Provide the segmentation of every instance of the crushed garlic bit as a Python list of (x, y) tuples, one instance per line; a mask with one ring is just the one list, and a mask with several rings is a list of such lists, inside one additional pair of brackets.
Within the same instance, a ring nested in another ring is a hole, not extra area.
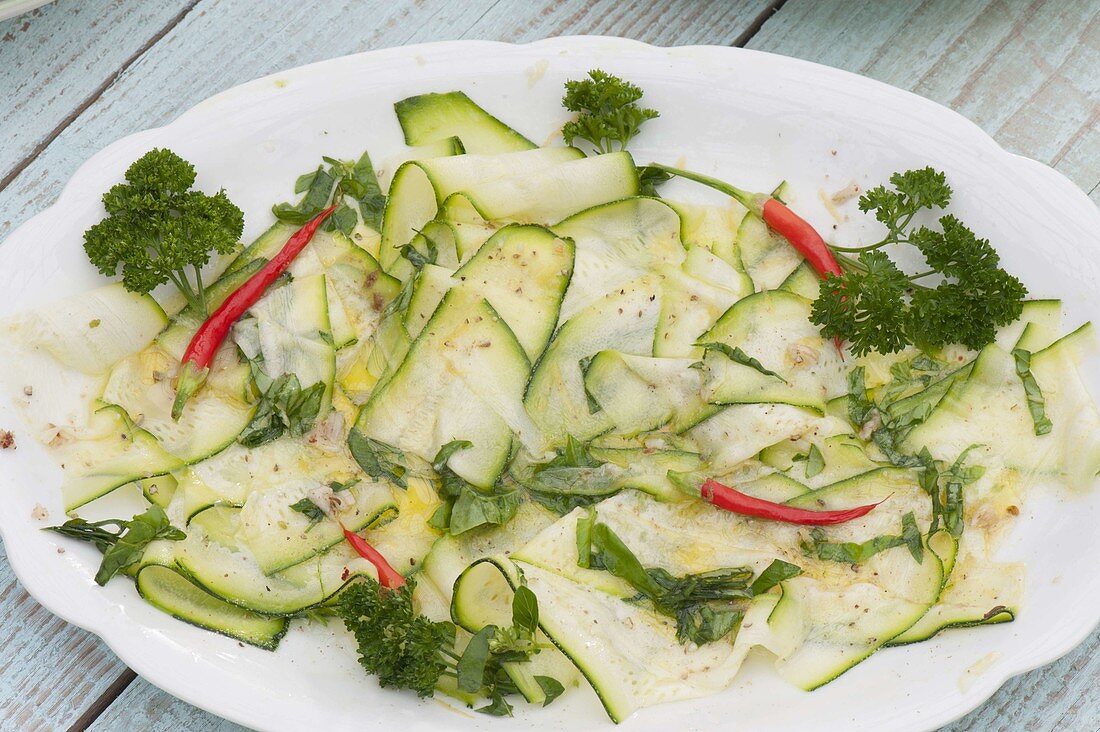
[(307, 497), (330, 518), (335, 518), (341, 513), (355, 505), (354, 495), (349, 491), (336, 492), (328, 485), (320, 485), (308, 490)]
[(823, 189), (818, 189), (818, 195), (823, 205), (831, 217), (838, 223), (843, 223), (847, 217), (841, 214), (834, 203), (831, 198)]
[(14, 435), (11, 431), (5, 430), (0, 430), (0, 449), (15, 449), (15, 440)]
[(38, 521), (43, 521), (49, 518), (49, 512), (44, 506), (36, 503), (31, 513), (31, 519)]
[(872, 435), (882, 424), (881, 416), (876, 409), (871, 414), (869, 419), (861, 428), (859, 434), (860, 439), (865, 441), (870, 439)]
[(306, 436), (307, 443), (328, 452), (338, 452), (343, 449), (345, 443), (344, 420), (342, 413), (334, 410), (323, 419), (317, 422), (312, 429)]
[(808, 345), (795, 343), (788, 348), (787, 355), (790, 362), (795, 366), (807, 365), (811, 366), (817, 364), (821, 355), (819, 350)]
[(852, 199), (860, 195), (862, 191), (859, 185), (854, 180), (849, 185), (837, 191), (830, 196), (831, 201), (836, 205), (842, 205)]
[(528, 88), (531, 88), (541, 80), (549, 67), (549, 61), (545, 59), (541, 59), (526, 69), (527, 81)]

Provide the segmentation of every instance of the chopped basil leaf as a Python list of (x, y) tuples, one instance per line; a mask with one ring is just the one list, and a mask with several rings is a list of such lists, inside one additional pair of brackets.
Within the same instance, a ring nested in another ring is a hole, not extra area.
[(295, 183), (294, 193), (304, 195), (297, 204), (281, 203), (273, 207), (273, 213), (282, 222), (295, 225), (303, 225), (315, 217), (332, 203), (337, 204), (337, 208), (321, 227), (326, 231), (338, 231), (348, 236), (359, 222), (360, 215), (364, 223), (379, 231), (385, 202), (368, 154), (364, 153), (357, 162), (344, 161), (325, 156), (322, 165), (312, 172), (299, 176)]
[[(161, 507), (153, 505), (149, 509), (127, 521), (112, 519), (94, 522), (79, 518), (70, 519), (60, 526), (48, 527), (48, 530), (76, 539), (93, 543), (104, 555), (95, 577), (96, 583), (103, 586), (119, 572), (139, 562), (147, 546), (154, 541), (160, 539), (178, 541), (186, 538), (185, 533), (171, 525), (167, 515)], [(116, 531), (107, 530), (112, 525)]]
[(542, 690), (545, 696), (542, 707), (548, 706), (562, 694), (565, 690), (563, 685), (556, 679), (552, 677), (540, 675), (535, 675), (534, 679), (538, 684)]
[(294, 437), (302, 436), (311, 430), (318, 417), (326, 388), (325, 383), (319, 382), (303, 390), (296, 375), (284, 374), (273, 380), (264, 392), (250, 422), (241, 433), (237, 440), (245, 447), (254, 448), (288, 435)]
[(407, 486), (406, 475), (408, 470), (404, 463), (405, 457), (403, 452), (391, 446), (363, 435), (358, 430), (352, 430), (348, 438), (348, 447), (353, 457), (366, 474), (377, 480), (387, 480), (402, 488)]
[(290, 506), (291, 509), (306, 516), (310, 521), (310, 528), (326, 518), (324, 511), (319, 507), (309, 498), (305, 497)]
[(486, 669), (490, 656), (490, 639), (495, 635), (496, 627), (489, 624), (473, 635), (457, 663), (457, 685), (460, 691), (471, 693), (477, 693), (482, 687)]
[(825, 463), (823, 455), (815, 444), (811, 444), (810, 448), (807, 455), (806, 462), (805, 474), (807, 478), (812, 478), (821, 473), (825, 466)]
[(518, 629), (534, 634), (538, 629), (539, 613), (537, 599), (533, 592), (526, 585), (522, 585), (517, 588), (513, 597), (512, 608), (512, 625)]
[(775, 558), (756, 578), (750, 587), (751, 594), (756, 597), (768, 591), (783, 581), (801, 574), (802, 570), (798, 566)]
[(778, 379), (784, 383), (788, 383), (780, 374), (768, 369), (758, 360), (750, 356), (738, 347), (732, 347), (727, 344), (719, 342), (695, 343), (705, 351), (715, 351), (735, 362), (753, 369), (765, 375)]
[(1053, 424), (1046, 414), (1044, 397), (1039, 385), (1031, 371), (1031, 363), (1032, 353), (1024, 349), (1017, 348), (1012, 351), (1015, 363), (1016, 372), (1023, 384), (1028, 408), (1033, 421), (1035, 435), (1040, 436), (1048, 434), (1052, 431)]
[(446, 467), (449, 460), (454, 454), (468, 448), (472, 447), (472, 443), (467, 440), (453, 440), (441, 446), (432, 462), (432, 468), (438, 473), (442, 472)]

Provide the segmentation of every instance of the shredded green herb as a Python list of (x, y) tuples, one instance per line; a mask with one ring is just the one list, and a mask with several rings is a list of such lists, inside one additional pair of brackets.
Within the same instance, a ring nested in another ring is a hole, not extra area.
[(326, 388), (322, 381), (303, 389), (295, 374), (283, 374), (272, 381), (263, 394), (252, 418), (238, 438), (241, 445), (252, 449), (285, 436), (297, 437), (305, 434), (311, 430), (319, 414)]
[(903, 515), (901, 535), (882, 535), (860, 543), (854, 542), (830, 542), (824, 529), (817, 527), (811, 531), (809, 540), (801, 542), (801, 547), (804, 554), (825, 561), (831, 561), (855, 565), (862, 564), (877, 554), (895, 547), (906, 546), (917, 563), (923, 563), (924, 550), (922, 536), (911, 511)]
[(517, 489), (500, 485), (486, 491), (470, 484), (447, 465), (451, 457), (462, 450), (472, 447), (472, 442), (457, 439), (442, 446), (431, 463), (439, 479), (439, 493), (442, 503), (429, 520), (429, 525), (441, 531), (447, 531), (454, 535), (459, 535), (475, 528), (486, 525), (503, 525), (512, 519), (523, 500), (522, 494)]
[[(53, 526), (46, 529), (68, 537), (93, 543), (103, 554), (102, 562), (95, 576), (96, 583), (102, 586), (118, 573), (139, 562), (149, 544), (158, 539), (177, 541), (187, 538), (185, 533), (172, 525), (163, 509), (153, 504), (144, 513), (136, 515), (129, 521), (114, 519), (92, 522), (79, 518), (70, 519), (60, 526)], [(114, 527), (114, 532), (106, 527)]]
[(719, 342), (695, 343), (706, 352), (714, 351), (739, 364), (753, 369), (765, 375), (773, 377), (784, 383), (788, 383), (780, 374), (768, 369), (758, 360), (750, 356), (738, 347), (732, 347), (727, 344)]
[(1031, 371), (1031, 364), (1032, 352), (1017, 347), (1012, 352), (1015, 362), (1015, 369), (1023, 385), (1029, 411), (1033, 421), (1035, 435), (1040, 436), (1048, 434), (1053, 430), (1053, 424), (1046, 414), (1044, 397), (1039, 385)]
[(656, 612), (677, 620), (677, 641), (682, 643), (691, 642), (700, 645), (714, 642), (735, 633), (740, 624), (749, 600), (756, 595), (767, 591), (780, 582), (802, 572), (797, 566), (776, 559), (754, 582), (752, 569), (746, 567), (721, 569), (676, 577), (662, 568), (646, 568), (611, 528), (598, 521), (594, 509), (578, 520), (576, 533), (579, 566), (606, 571), (625, 581), (639, 593), (632, 601), (649, 601)]
[(337, 204), (337, 208), (321, 228), (327, 231), (339, 231), (349, 236), (360, 219), (375, 230), (380, 230), (382, 213), (385, 205), (385, 198), (380, 188), (369, 156), (365, 151), (358, 161), (345, 161), (323, 156), (324, 164), (312, 172), (298, 177), (295, 186), (295, 193), (305, 194), (297, 204), (284, 203), (276, 204), (272, 210), (276, 217), (282, 222), (295, 225), (304, 225), (332, 203)]
[(363, 435), (357, 430), (351, 430), (348, 439), (348, 446), (353, 457), (367, 475), (377, 480), (387, 480), (402, 488), (407, 486), (406, 476), (408, 472), (403, 452), (391, 446)]

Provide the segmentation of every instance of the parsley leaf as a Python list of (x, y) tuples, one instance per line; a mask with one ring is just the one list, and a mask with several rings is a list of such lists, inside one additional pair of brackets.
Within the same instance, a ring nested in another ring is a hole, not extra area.
[(927, 167), (893, 174), (889, 180), (892, 190), (880, 185), (865, 192), (857, 204), (862, 212), (873, 212), (877, 220), (886, 226), (889, 232), (886, 241), (903, 241), (904, 232), (918, 212), (924, 209), (947, 207), (953, 192), (946, 181), (946, 174)]
[(377, 676), (380, 686), (410, 689), (422, 697), (432, 696), (441, 675), (454, 665), (452, 658), (456, 629), (451, 622), (433, 622), (414, 611), (411, 593), (416, 583), (410, 579), (402, 588), (385, 590), (375, 580), (363, 578), (345, 589), (340, 595), (335, 609), (357, 642), (360, 663), (368, 673)]
[(567, 145), (572, 145), (578, 140), (588, 142), (600, 154), (624, 149), (645, 122), (660, 116), (655, 110), (639, 107), (638, 102), (644, 94), (638, 86), (598, 69), (590, 70), (586, 79), (566, 81), (566, 92), (562, 101), (564, 108), (578, 114), (576, 119), (565, 124), (561, 132)]
[(243, 229), (243, 212), (226, 197), (224, 189), (211, 196), (191, 189), (197, 177), (193, 165), (168, 149), (153, 149), (134, 162), (125, 173), (125, 182), (114, 186), (101, 198), (108, 216), (84, 232), (84, 249), (92, 264), (105, 276), (114, 276), (121, 266), (123, 287), (132, 292), (146, 294), (170, 280), (183, 295), (190, 306), (206, 317), (207, 309), (201, 271), (213, 254), (226, 255), (236, 248)]
[(828, 338), (841, 338), (847, 341), (849, 349), (857, 355), (863, 355), (872, 350), (888, 353), (900, 351), (909, 343), (909, 320), (905, 297), (911, 284), (907, 276), (882, 251), (865, 251), (858, 255), (859, 269), (849, 269), (839, 276), (830, 274), (822, 284), (819, 297), (813, 304), (811, 320), (822, 327), (822, 334)]
[[(950, 201), (951, 190), (943, 173), (927, 168), (892, 175), (890, 188), (881, 185), (866, 192), (859, 201), (861, 211), (872, 212), (888, 233), (880, 242), (862, 247), (831, 247), (837, 252), (858, 252), (858, 257), (838, 256), (845, 273), (827, 276), (810, 316), (825, 336), (845, 340), (855, 354), (898, 352), (911, 344), (928, 351), (957, 343), (978, 350), (993, 341), (998, 328), (1018, 319), (1027, 290), (1019, 280), (1002, 269), (999, 256), (987, 240), (982, 239), (952, 214), (939, 217), (939, 230), (927, 226), (911, 229), (914, 218), (922, 210), (945, 207)], [(898, 243), (911, 245), (923, 255), (929, 269), (913, 276), (903, 272), (881, 249)], [(920, 284), (918, 280), (935, 275), (943, 280), (933, 287)]]
[[(374, 579), (364, 578), (344, 589), (335, 605), (335, 611), (356, 639), (360, 663), (368, 673), (377, 676), (380, 686), (413, 690), (421, 697), (432, 696), (443, 675), (454, 677), (460, 690), (489, 699), (490, 703), (475, 710), (492, 715), (511, 715), (512, 708), (505, 697), (518, 691), (504, 669), (503, 663), (524, 663), (540, 651), (535, 639), (538, 613), (537, 598), (526, 586), (518, 586), (513, 603), (513, 622), (510, 627), (486, 626), (474, 634), (461, 653), (455, 647), (456, 629), (453, 623), (432, 621), (416, 612), (413, 603), (414, 579), (397, 589), (384, 589)], [(565, 688), (552, 677), (538, 676), (536, 680), (546, 695), (543, 705), (551, 703)]]

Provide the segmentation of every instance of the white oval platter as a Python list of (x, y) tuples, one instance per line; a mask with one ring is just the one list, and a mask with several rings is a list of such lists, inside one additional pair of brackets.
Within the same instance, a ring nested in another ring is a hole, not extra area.
[[(639, 163), (660, 159), (724, 177), (750, 189), (769, 190), (783, 178), (791, 182), (793, 206), (839, 240), (854, 240), (869, 231), (858, 214), (834, 227), (817, 191), (878, 184), (896, 170), (930, 165), (946, 171), (956, 192), (952, 209), (997, 246), (1010, 271), (1020, 274), (1035, 296), (1063, 298), (1070, 326), (1100, 315), (1100, 211), (1069, 181), (1046, 166), (1008, 153), (966, 119), (925, 99), (859, 76), (782, 56), (722, 47), (659, 48), (620, 39), (571, 36), (521, 46), (486, 42), (448, 42), (376, 51), (305, 66), (251, 82), (211, 97), (165, 127), (138, 133), (111, 144), (80, 167), (55, 204), (20, 227), (0, 248), (0, 318), (103, 283), (81, 252), (82, 232), (102, 215), (99, 197), (137, 157), (153, 146), (168, 146), (196, 164), (202, 188), (224, 187), (246, 214), (246, 239), (269, 226), (271, 202), (290, 199), (295, 175), (314, 166), (322, 154), (351, 159), (367, 148), (378, 162), (403, 146), (391, 104), (415, 93), (460, 89), (536, 142), (551, 141), (566, 117), (560, 106), (562, 82), (597, 66), (637, 82), (661, 114), (631, 146)], [(294, 628), (276, 654), (250, 648), (171, 619), (140, 600), (131, 584), (117, 580), (102, 590), (92, 582), (99, 555), (93, 548), (64, 544), (30, 516), (40, 503), (60, 522), (59, 472), (28, 434), (16, 427), (19, 449), (0, 454), (0, 525), (10, 562), (27, 590), (53, 613), (100, 636), (134, 670), (169, 693), (224, 717), (261, 730), (499, 730), (533, 726), (548, 730), (611, 729), (591, 691), (573, 692), (548, 709), (517, 708), (518, 721), (493, 719), (439, 702), (383, 691), (360, 671), (346, 636), (334, 629)], [(630, 732), (679, 729), (928, 731), (976, 708), (1008, 678), (1056, 659), (1086, 637), (1100, 619), (1100, 578), (1094, 559), (1100, 552), (1100, 491), (1084, 496), (1034, 495), (1000, 556), (1028, 564), (1026, 601), (1016, 623), (944, 634), (921, 645), (885, 650), (818, 691), (806, 694), (777, 679), (764, 658), (751, 659), (733, 687), (712, 697), (645, 709), (621, 726)], [(17, 426), (20, 420), (9, 397), (19, 385), (4, 382), (0, 363), (0, 426)], [(1100, 392), (1100, 365), (1089, 363), (1086, 377), (1095, 394)]]

